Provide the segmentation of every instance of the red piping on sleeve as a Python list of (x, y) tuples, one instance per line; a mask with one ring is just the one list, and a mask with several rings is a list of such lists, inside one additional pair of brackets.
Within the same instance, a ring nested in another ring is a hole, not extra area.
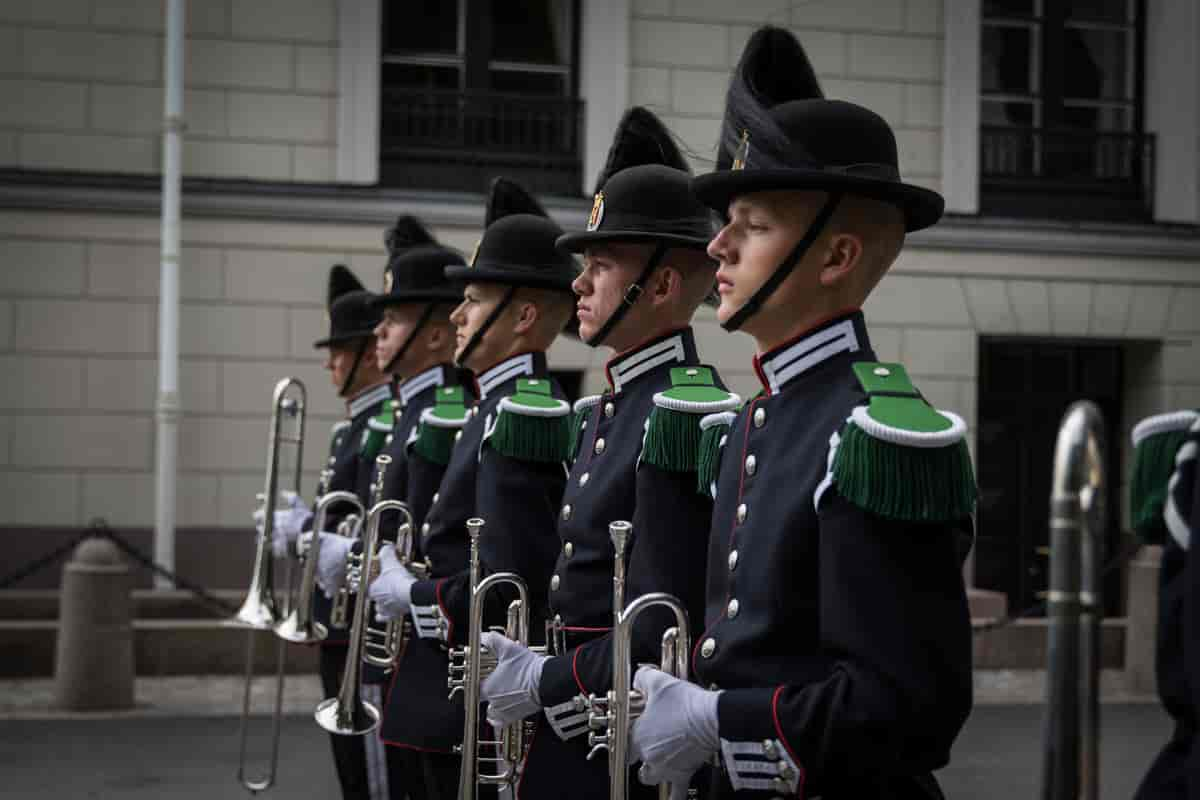
[(798, 770), (797, 796), (803, 797), (803, 792), (806, 776), (806, 771), (784, 735), (779, 718), (777, 705), (784, 686), (778, 686), (772, 696), (771, 709), (773, 722), (778, 739), (782, 743)]
[(581, 693), (586, 695), (590, 694), (580, 679), (577, 667), (577, 660), (580, 652), (586, 643), (575, 648), (572, 660), (572, 672)]

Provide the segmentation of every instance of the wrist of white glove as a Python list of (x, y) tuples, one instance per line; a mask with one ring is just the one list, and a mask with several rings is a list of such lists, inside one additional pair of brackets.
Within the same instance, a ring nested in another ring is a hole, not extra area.
[(375, 605), (376, 618), (382, 621), (400, 619), (411, 609), (411, 588), (417, 579), (400, 563), (391, 546), (385, 546), (379, 554), (381, 573), (369, 585), (368, 596)]
[(523, 645), (493, 631), (482, 633), (481, 644), (498, 658), (495, 669), (483, 682), (481, 688), (481, 698), (489, 703), (487, 714), (488, 721), (497, 728), (509, 725), (541, 710), (542, 705), (537, 691), (547, 656), (536, 654)]
[(641, 667), (635, 675), (634, 686), (645, 696), (645, 709), (631, 729), (629, 760), (643, 762), (638, 776), (642, 783), (652, 785), (666, 782), (686, 787), (692, 776), (720, 747), (717, 712), (719, 692), (708, 691), (652, 667)]
[(319, 532), (319, 550), (316, 567), (317, 583), (329, 598), (345, 583), (347, 557), (355, 541), (349, 538), (326, 532)]

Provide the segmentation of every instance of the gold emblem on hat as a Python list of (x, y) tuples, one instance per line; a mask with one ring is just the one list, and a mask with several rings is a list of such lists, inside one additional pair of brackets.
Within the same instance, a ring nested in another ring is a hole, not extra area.
[(588, 220), (587, 231), (594, 231), (598, 228), (602, 221), (605, 209), (604, 202), (604, 192), (597, 192), (594, 198), (593, 206)]
[(740, 141), (731, 166), (731, 170), (742, 170), (745, 168), (749, 153), (749, 133), (747, 129), (744, 129), (741, 135)]
[(479, 251), (482, 240), (482, 238), (475, 243), (469, 263), (469, 266), (473, 268), (475, 266)]
[(393, 286), (393, 275), (390, 269), (385, 269), (383, 285), (383, 290), (384, 294), (390, 294)]

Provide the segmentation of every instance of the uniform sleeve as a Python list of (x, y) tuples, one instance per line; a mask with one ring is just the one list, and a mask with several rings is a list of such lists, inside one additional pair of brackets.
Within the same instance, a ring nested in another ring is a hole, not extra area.
[[(633, 540), (627, 556), (626, 604), (640, 595), (652, 592), (664, 592), (679, 598), (687, 610), (691, 628), (703, 622), (706, 558), (712, 503), (696, 492), (696, 472), (667, 471), (644, 463), (638, 468), (636, 508), (633, 523)], [(589, 641), (566, 654), (546, 662), (539, 687), (539, 698), (544, 706), (557, 706), (579, 693), (606, 693), (612, 685), (612, 633)], [(666, 609), (655, 608), (641, 613), (635, 624), (631, 650), (634, 663), (660, 663), (662, 634), (674, 624), (674, 615)]]
[[(555, 522), (565, 483), (565, 472), (563, 464), (520, 460), (503, 455), (489, 447), (483, 447), (476, 482), (476, 514), (486, 522), (480, 540), (481, 573), (514, 572), (525, 580), (530, 595), (532, 632), (539, 630), (536, 623), (544, 618), (548, 581), (557, 557), (558, 543)], [(471, 591), (469, 568), (437, 580), (421, 581), (414, 585), (412, 595), (414, 605), (437, 605), (449, 623), (449, 641), (451, 645), (463, 644), (468, 638)], [(484, 616), (486, 626), (504, 624), (506, 607), (517, 595), (505, 585), (490, 592)]]
[(965, 591), (956, 550), (959, 525), (894, 523), (857, 508), (831, 489), (820, 507), (819, 581), (821, 649), (828, 662), (826, 674), (779, 686), (723, 691), (718, 702), (719, 730), (727, 760), (770, 742), (781, 748), (799, 771), (805, 794), (820, 794), (827, 781), (868, 780), (874, 775), (905, 774), (938, 768), (948, 761), (950, 745), (970, 712), (972, 691), (971, 636)]

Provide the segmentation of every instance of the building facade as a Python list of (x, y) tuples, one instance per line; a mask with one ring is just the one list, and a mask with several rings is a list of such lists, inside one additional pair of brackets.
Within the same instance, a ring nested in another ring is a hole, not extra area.
[[(905, 177), (944, 192), (950, 213), (944, 223), (916, 236), (866, 307), (880, 358), (903, 361), (932, 403), (959, 411), (969, 423), (982, 492), (974, 581), (1024, 604), (1044, 583), (1045, 512), (1053, 431), (1069, 399), (1092, 396), (1109, 416), (1113, 467), (1122, 476), (1128, 430), (1142, 415), (1200, 403), (1200, 9), (1190, 0), (740, 0), (569, 0), (513, 3), (364, 0), (210, 0), (188, 4), (181, 331), (180, 570), (203, 575), (202, 554), (215, 535), (242, 548), (261, 477), (270, 389), (282, 374), (299, 375), (311, 388), (314, 436), (305, 458), (315, 476), (322, 434), (340, 410), (311, 344), (323, 330), (323, 279), (330, 264), (345, 262), (373, 288), (382, 280), (384, 228), (402, 211), (420, 215), (449, 243), (469, 253), (478, 237), (485, 180), (506, 173), (538, 188), (564, 227), (582, 227), (614, 124), (628, 104), (645, 104), (667, 121), (701, 171), (711, 165), (728, 75), (753, 27), (768, 22), (792, 28), (808, 50), (828, 94), (874, 108), (895, 127)], [(128, 530), (152, 525), (163, 24), (159, 0), (0, 0), (0, 444), (0, 529), (57, 536), (99, 515)], [(744, 395), (756, 391), (748, 337), (722, 334), (709, 313), (696, 327), (701, 351)], [(564, 340), (551, 353), (555, 368), (579, 372), (584, 392), (601, 386), (604, 355)]]

